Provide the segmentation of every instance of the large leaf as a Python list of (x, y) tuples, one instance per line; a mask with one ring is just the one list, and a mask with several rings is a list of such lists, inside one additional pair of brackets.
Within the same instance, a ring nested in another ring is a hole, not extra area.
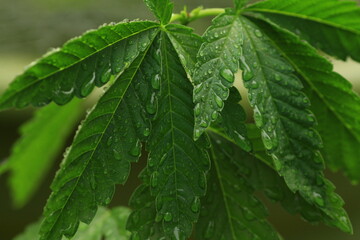
[(302, 86), (301, 81), (295, 76), (293, 67), (282, 57), (280, 52), (269, 38), (253, 23), (243, 17), (239, 17), (243, 26), (244, 40), (243, 54), (240, 65), (243, 71), (244, 86), (249, 89), (250, 104), (254, 107), (254, 118), (257, 125), (261, 130), (262, 138), (265, 146), (273, 158), (276, 169), (293, 192), (298, 192), (305, 200), (321, 209), (335, 221), (332, 223), (347, 233), (352, 231), (351, 225), (346, 213), (342, 207), (343, 203), (335, 200), (339, 198), (334, 192), (334, 185), (323, 176), (324, 163), (319, 150), (322, 144), (319, 135), (313, 128), (315, 124), (315, 118), (308, 108), (310, 104), (308, 98), (301, 92)]
[(170, 19), (171, 19), (173, 7), (173, 3), (170, 2), (170, 0), (144, 0), (145, 3), (153, 13), (160, 21), (162, 24), (166, 24), (169, 23)]
[(267, 210), (254, 195), (254, 189), (247, 183), (245, 175), (250, 173), (236, 162), (243, 162), (243, 159), (238, 158), (234, 150), (234, 145), (222, 138), (214, 137), (213, 139), (212, 158), (213, 166), (209, 176), (208, 187), (208, 191), (203, 204), (199, 221), (196, 226), (196, 239), (212, 239), (216, 240), (220, 239), (233, 240), (260, 239), (264, 240), (281, 239), (266, 220)]
[(7, 169), (12, 172), (9, 178), (10, 188), (13, 196), (13, 200), (16, 207), (22, 207), (27, 202), (37, 189), (41, 181), (47, 173), (60, 150), (63, 146), (67, 137), (71, 132), (81, 113), (78, 100), (75, 100), (66, 106), (60, 107), (53, 104), (37, 111), (33, 119), (22, 126), (20, 130), (21, 134), (21, 138), (13, 146), (11, 155), (8, 160)]
[(41, 230), (42, 239), (49, 239), (58, 240), (63, 235), (70, 237), (75, 234), (79, 221), (89, 223), (95, 215), (98, 205), (109, 205), (114, 192), (114, 184), (124, 184), (128, 177), (130, 169), (130, 163), (138, 160), (141, 152), (141, 140), (150, 134), (150, 126), (146, 116), (145, 103), (152, 101), (152, 89), (150, 83), (150, 78), (156, 76), (155, 70), (151, 68), (158, 49), (154, 47), (139, 56), (134, 62), (108, 90), (101, 98), (98, 103), (88, 116), (78, 132), (72, 145), (51, 187), (53, 191), (45, 208), (45, 218)]
[[(253, 152), (250, 154), (237, 150), (235, 155), (238, 160), (237, 163), (241, 163), (243, 169), (247, 169), (248, 174), (246, 178), (250, 185), (255, 189), (263, 191), (270, 200), (280, 202), (284, 209), (290, 213), (295, 214), (299, 213), (306, 220), (312, 223), (317, 223), (322, 222), (330, 226), (334, 226), (334, 219), (317, 207), (309, 203), (298, 193), (293, 193), (286, 184), (283, 178), (278, 175), (273, 165), (271, 157), (266, 154), (266, 149), (262, 142), (260, 130), (253, 124), (248, 124), (247, 127), (249, 139), (250, 139), (253, 146)], [(338, 196), (334, 196), (333, 200), (343, 204), (343, 200)]]
[(27, 68), (25, 72), (17, 77), (0, 99), (0, 110), (13, 107), (22, 108), (31, 104), (35, 106), (42, 106), (52, 101), (62, 105), (67, 103), (75, 96), (80, 98), (85, 97), (90, 93), (95, 85), (99, 87), (103, 85), (109, 80), (112, 75), (117, 75), (127, 68), (138, 55), (147, 48), (156, 31), (158, 24), (151, 22), (126, 22), (122, 23), (106, 25), (101, 27), (97, 30), (89, 31), (80, 37), (70, 40), (60, 49), (53, 50)]
[(360, 181), (360, 169), (358, 168), (360, 159), (360, 141), (360, 99), (358, 95), (353, 92), (351, 84), (341, 76), (333, 71), (332, 64), (322, 57), (318, 55), (317, 51), (308, 44), (302, 41), (295, 35), (278, 27), (274, 24), (269, 23), (257, 22), (268, 35), (273, 40), (277, 47), (293, 66), (302, 78), (305, 85), (307, 94), (310, 98), (312, 104), (311, 108), (317, 117), (318, 123), (318, 129), (324, 141), (324, 148), (323, 150), (325, 158), (331, 168), (336, 170), (343, 169), (348, 177), (354, 181)]
[(267, 17), (281, 26), (286, 28), (298, 34), (318, 48), (328, 53), (344, 60), (349, 56), (355, 60), (360, 62), (360, 7), (358, 7), (356, 2), (347, 0), (343, 1), (335, 0), (289, 0), (285, 1), (281, 0), (269, 0), (254, 4), (246, 10), (251, 11), (258, 12)]
[(158, 110), (153, 122), (153, 129), (148, 141), (147, 148), (149, 151), (148, 168), (151, 175), (151, 194), (156, 197), (157, 220), (162, 222), (165, 234), (168, 238), (181, 239), (186, 239), (192, 233), (192, 224), (197, 220), (199, 212), (200, 197), (205, 194), (206, 183), (205, 174), (209, 167), (209, 161), (205, 147), (206, 145), (204, 139), (194, 142), (193, 137), (193, 103), (191, 97), (193, 88), (180, 61), (180, 59), (170, 40), (164, 31), (161, 38), (161, 54), (162, 58), (161, 65), (161, 89), (158, 98)]
[(227, 99), (229, 95), (229, 88), (234, 84), (234, 75), (238, 70), (238, 61), (241, 53), (240, 49), (242, 45), (243, 41), (241, 25), (237, 16), (229, 13), (220, 15), (214, 19), (212, 24), (206, 32), (203, 37), (205, 41), (201, 47), (198, 56), (198, 64), (193, 77), (195, 86), (194, 93), (195, 111), (195, 129), (194, 133), (195, 139), (199, 138), (212, 121), (216, 120), (224, 105), (223, 101)]
[(241, 99), (240, 93), (238, 91), (234, 86), (230, 90), (230, 94), (229, 98), (225, 101), (225, 105), (221, 115), (211, 126), (211, 131), (215, 132), (223, 137), (232, 141), (246, 151), (251, 151), (251, 145), (247, 137), (246, 124), (245, 126), (246, 115), (244, 110), (239, 103)]

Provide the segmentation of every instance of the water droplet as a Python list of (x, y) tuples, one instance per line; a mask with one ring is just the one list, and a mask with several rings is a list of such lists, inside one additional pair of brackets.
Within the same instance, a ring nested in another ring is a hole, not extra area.
[(164, 219), (166, 222), (170, 222), (172, 219), (173, 218), (171, 213), (170, 212), (166, 212), (164, 215)]
[(243, 213), (246, 220), (247, 219), (248, 221), (252, 221), (256, 219), (256, 217), (249, 209), (244, 207), (243, 209)]
[(237, 131), (234, 131), (234, 133), (237, 137), (239, 141), (237, 141), (240, 145), (245, 151), (251, 151), (251, 143), (241, 134)]
[(320, 207), (324, 207), (325, 205), (324, 199), (322, 197), (319, 193), (315, 192), (313, 192), (313, 196), (316, 204), (320, 206)]
[(272, 140), (268, 134), (263, 130), (262, 129), (261, 134), (264, 145), (267, 150), (271, 150), (274, 146)]
[(85, 97), (89, 95), (93, 89), (94, 87), (95, 76), (95, 72), (93, 72), (93, 75), (91, 80), (85, 83), (81, 86), (81, 96)]
[(250, 81), (254, 76), (254, 75), (251, 69), (246, 62), (244, 57), (242, 55), (240, 58), (240, 65), (243, 71), (242, 76), (243, 76), (243, 80), (246, 81)]
[(194, 110), (195, 116), (199, 116), (201, 114), (201, 110), (200, 103), (197, 103)]
[(157, 74), (153, 76), (151, 80), (151, 84), (153, 88), (157, 90), (160, 89), (160, 84), (161, 78), (159, 74)]
[(205, 236), (205, 240), (206, 239), (212, 238), (215, 232), (215, 222), (213, 221), (209, 221), (209, 222), (206, 228), (204, 238)]
[(113, 154), (115, 159), (117, 160), (121, 160), (121, 154), (115, 149), (113, 149)]
[(215, 96), (215, 101), (217, 105), (219, 108), (223, 108), (224, 104), (223, 100), (218, 96)]
[(254, 82), (251, 83), (250, 87), (251, 89), (255, 89), (259, 88), (259, 83), (254, 81)]
[(280, 82), (282, 78), (281, 77), (279, 74), (275, 74), (274, 76), (275, 80), (279, 82), (279, 80)]
[(110, 146), (113, 142), (113, 138), (111, 135), (108, 139), (107, 144), (107, 146)]
[(150, 127), (149, 129), (148, 127), (144, 129), (143, 134), (145, 137), (149, 136), (151, 131), (150, 132)]
[(256, 126), (260, 128), (262, 127), (264, 123), (263, 122), (263, 118), (261, 113), (257, 105), (256, 107), (255, 105), (254, 110), (254, 118)]
[(221, 70), (220, 73), (220, 74), (227, 82), (232, 83), (233, 83), (235, 78), (233, 73), (230, 69), (226, 68), (225, 68)]
[(106, 198), (104, 203), (107, 205), (110, 204), (111, 200), (111, 197), (108, 197)]
[(216, 111), (214, 111), (211, 115), (212, 120), (216, 120), (218, 116), (218, 112)]
[(255, 35), (260, 38), (261, 37), (263, 36), (262, 32), (260, 30), (256, 29), (255, 31)]
[(163, 219), (163, 215), (159, 213), (158, 212), (155, 218), (155, 222), (159, 222)]
[(141, 153), (141, 144), (140, 140), (137, 140), (137, 141), (134, 146), (133, 146), (129, 152), (130, 155), (134, 157), (139, 157)]
[(151, 186), (155, 188), (156, 186), (157, 188), (158, 182), (158, 173), (156, 170), (151, 176)]
[(205, 176), (201, 175), (199, 177), (199, 184), (200, 188), (205, 189), (206, 185), (206, 180)]
[(281, 170), (283, 166), (282, 167), (282, 163), (276, 155), (272, 154), (271, 157), (272, 155), (273, 162), (276, 170), (279, 171)]
[(203, 120), (200, 122), (200, 126), (204, 128), (206, 128), (210, 125), (209, 124), (207, 121)]
[(195, 94), (198, 94), (202, 89), (204, 85), (205, 84), (200, 83), (202, 84), (197, 84), (199, 85), (195, 86), (194, 91)]
[(154, 92), (151, 96), (149, 101), (147, 102), (146, 107), (146, 111), (150, 114), (152, 115), (156, 113), (157, 109), (157, 100), (156, 95)]
[(103, 74), (100, 79), (101, 82), (104, 83), (108, 82), (112, 74), (111, 73), (111, 68), (110, 68), (104, 73)]
[(199, 197), (195, 197), (191, 206), (191, 210), (195, 213), (197, 213), (200, 209), (200, 201)]

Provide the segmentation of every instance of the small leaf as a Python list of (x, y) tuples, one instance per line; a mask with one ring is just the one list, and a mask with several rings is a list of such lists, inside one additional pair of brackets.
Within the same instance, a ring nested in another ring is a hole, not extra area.
[(12, 194), (14, 205), (19, 208), (25, 205), (36, 191), (41, 181), (48, 173), (49, 169), (63, 145), (73, 129), (76, 122), (79, 118), (81, 113), (78, 100), (74, 101), (65, 106), (61, 107), (52, 104), (37, 111), (33, 119), (32, 119), (20, 128), (21, 137), (13, 146), (11, 155), (7, 161), (7, 168), (11, 173), (8, 180)]
[(224, 101), (229, 97), (229, 89), (233, 84), (235, 79), (234, 74), (238, 71), (240, 54), (241, 54), (240, 48), (242, 47), (243, 41), (242, 31), (238, 16), (230, 13), (220, 15), (213, 20), (212, 24), (202, 37), (205, 41), (201, 47), (198, 56), (198, 63), (193, 77), (195, 86), (194, 90), (195, 114), (195, 129), (194, 136), (196, 140), (215, 119), (211, 117), (218, 113), (224, 108)]
[(10, 86), (0, 98), (0, 110), (14, 107), (21, 108), (31, 105), (38, 106), (43, 106), (53, 101), (60, 105), (66, 104), (75, 96), (82, 98), (88, 96), (95, 86), (99, 87), (105, 84), (109, 80), (111, 76), (115, 76), (124, 71), (139, 54), (147, 48), (157, 31), (158, 23), (146, 22), (128, 22), (116, 24), (105, 25), (96, 30), (89, 31), (80, 37), (70, 40), (60, 49), (53, 50), (29, 66), (25, 72), (17, 77)]
[(349, 56), (355, 60), (360, 62), (360, 8), (355, 1), (323, 0), (289, 0), (285, 1), (281, 0), (267, 0), (252, 5), (246, 10), (260, 13), (281, 26), (290, 30), (297, 34), (318, 48), (329, 54), (344, 60)]
[(144, 0), (145, 3), (153, 13), (160, 21), (163, 25), (168, 24), (171, 18), (173, 9), (173, 3), (170, 2), (170, 0)]
[(230, 90), (230, 94), (229, 98), (225, 101), (225, 105), (221, 115), (211, 126), (211, 131), (214, 131), (222, 136), (227, 139), (234, 142), (244, 150), (248, 152), (251, 151), (251, 144), (247, 137), (246, 124), (245, 126), (246, 115), (244, 110), (239, 103), (241, 99), (240, 93), (238, 91), (234, 86)]
[(234, 145), (222, 138), (212, 135), (213, 142), (213, 147), (211, 156), (213, 164), (212, 170), (209, 175), (208, 190), (201, 212), (201, 217), (196, 226), (196, 239), (212, 239), (216, 240), (221, 239), (232, 240), (245, 239), (253, 239), (276, 240), (281, 239), (277, 233), (265, 219), (268, 214), (266, 209), (258, 199), (254, 195), (254, 190), (250, 184), (246, 181), (246, 176), (251, 174), (248, 169), (236, 163), (244, 160), (237, 157), (234, 149)]
[(193, 88), (180, 61), (179, 57), (167, 34), (164, 31), (161, 36), (161, 55), (162, 59), (161, 64), (161, 88), (158, 97), (158, 110), (153, 121), (153, 129), (149, 137), (147, 148), (149, 152), (148, 161), (148, 169), (151, 176), (151, 193), (156, 199), (156, 205), (158, 222), (162, 222), (163, 228), (167, 238), (181, 239), (185, 239), (189, 237), (192, 231), (192, 224), (197, 220), (199, 212), (192, 208), (193, 202), (205, 194), (206, 184), (205, 173), (209, 168), (209, 162), (207, 153), (205, 148), (206, 144), (204, 137), (195, 143), (192, 137), (194, 120), (193, 119), (193, 103), (191, 100), (191, 96)]
[[(318, 126), (317, 127), (324, 141), (324, 147), (323, 151), (325, 159), (331, 168), (335, 170), (342, 169), (349, 178), (355, 182), (360, 181), (360, 172), (358, 167), (360, 162), (360, 148), (356, 147), (360, 142), (360, 97), (352, 91), (352, 86), (348, 81), (338, 74), (333, 71), (332, 64), (324, 58), (318, 55), (317, 51), (308, 44), (302, 41), (295, 35), (288, 31), (282, 29), (272, 23), (268, 23), (257, 21), (257, 23), (273, 40), (278, 48), (294, 67), (302, 78), (305, 86), (305, 90), (311, 101), (311, 108), (317, 117)], [(310, 114), (308, 118), (314, 118)]]
[(136, 162), (141, 154), (141, 139), (145, 138), (150, 127), (146, 115), (145, 99), (150, 99), (152, 92), (148, 78), (155, 74), (150, 66), (156, 55), (156, 48), (152, 48), (139, 56), (114, 84), (110, 87), (87, 117), (77, 134), (74, 141), (63, 162), (51, 186), (53, 192), (50, 197), (44, 211), (45, 218), (41, 230), (42, 239), (60, 240), (62, 235), (70, 237), (75, 234), (79, 221), (90, 223), (96, 212), (98, 205), (105, 205), (109, 204), (114, 193), (114, 184), (125, 184), (129, 174), (131, 162)]
[[(315, 122), (313, 115), (308, 109), (310, 105), (308, 98), (301, 92), (302, 86), (301, 81), (295, 76), (293, 67), (283, 58), (281, 53), (270, 39), (265, 35), (261, 29), (244, 17), (240, 17), (243, 25), (245, 41), (241, 61), (241, 65), (245, 87), (249, 89), (250, 104), (254, 107), (254, 118), (257, 125), (261, 130), (262, 139), (265, 146), (272, 158), (279, 174), (284, 177), (286, 183), (293, 192), (298, 192), (307, 202), (316, 206), (333, 219), (333, 224), (345, 232), (352, 232), (351, 224), (341, 202), (332, 200), (339, 198), (334, 192), (334, 185), (323, 176), (324, 163), (319, 150), (322, 144), (318, 133), (313, 129)], [(248, 72), (253, 72), (252, 77), (247, 76)]]

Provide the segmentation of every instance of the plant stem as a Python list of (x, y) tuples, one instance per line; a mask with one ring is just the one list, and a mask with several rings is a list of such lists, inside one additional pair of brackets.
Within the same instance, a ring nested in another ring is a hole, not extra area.
[(190, 12), (191, 13), (187, 12), (186, 8), (178, 14), (173, 14), (171, 19), (170, 22), (179, 21), (180, 21), (181, 24), (186, 25), (191, 22), (198, 19), (209, 16), (215, 16), (225, 12), (225, 9), (221, 8), (213, 8), (203, 9), (202, 7), (198, 7)]

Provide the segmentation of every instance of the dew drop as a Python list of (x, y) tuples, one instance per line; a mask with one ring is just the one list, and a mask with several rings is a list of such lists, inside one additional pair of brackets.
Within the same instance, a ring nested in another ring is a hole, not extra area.
[(209, 125), (209, 123), (207, 121), (203, 120), (200, 122), (200, 126), (203, 128), (207, 128)]
[(157, 74), (153, 76), (151, 80), (151, 84), (153, 88), (157, 90), (160, 89), (160, 84), (161, 78), (159, 74)]
[(162, 221), (163, 217), (160, 213), (158, 213), (155, 218), (155, 222), (159, 222)]
[(264, 123), (263, 124), (263, 119), (262, 114), (261, 114), (259, 109), (258, 106), (255, 106), (254, 109), (254, 118), (256, 126), (260, 128), (262, 127)]
[(206, 185), (206, 178), (202, 175), (200, 175), (199, 178), (199, 184), (200, 188), (205, 189)]
[(218, 107), (221, 108), (224, 106), (224, 102), (223, 101), (219, 96), (215, 96), (215, 101)]
[(212, 120), (216, 120), (218, 116), (218, 112), (216, 111), (214, 111), (211, 115)]
[(107, 146), (111, 146), (113, 142), (113, 138), (114, 137), (110, 136), (107, 141)]
[(279, 82), (280, 80), (281, 82), (281, 76), (279, 74), (275, 74), (274, 79), (275, 77), (275, 80)]
[(157, 109), (157, 100), (156, 95), (154, 92), (151, 96), (149, 101), (147, 102), (146, 107), (146, 111), (150, 114), (152, 115), (156, 113)]
[(113, 154), (115, 159), (117, 160), (121, 160), (121, 154), (115, 149), (113, 149)]
[(194, 138), (197, 139), (201, 136), (201, 132), (200, 129), (195, 129), (194, 134)]
[(109, 198), (108, 196), (105, 200), (105, 202), (103, 202), (107, 205), (110, 204), (111, 200), (110, 196)]
[(166, 153), (161, 157), (160, 161), (160, 165), (164, 162), (167, 157), (167, 153)]
[(95, 72), (93, 72), (93, 75), (91, 80), (85, 83), (81, 86), (81, 90), (80, 91), (82, 96), (85, 97), (89, 95), (90, 94), (94, 87), (95, 76)]
[(255, 31), (255, 35), (260, 38), (261, 37), (263, 36), (262, 32), (260, 30), (256, 29)]
[(204, 239), (208, 239), (212, 238), (215, 232), (215, 222), (213, 221), (209, 221), (209, 222), (206, 228), (204, 237), (206, 238)]
[(271, 150), (274, 146), (272, 140), (268, 134), (263, 130), (262, 132), (261, 130), (261, 134), (264, 145), (267, 150)]
[(197, 213), (200, 209), (200, 201), (199, 197), (195, 197), (195, 198), (192, 203), (191, 208), (191, 210), (195, 213)]
[(145, 137), (149, 136), (151, 131), (150, 132), (150, 127), (149, 129), (148, 127), (144, 129), (143, 134)]
[(249, 220), (247, 221), (251, 221), (255, 220), (256, 216), (250, 211), (248, 210), (250, 209), (244, 208), (243, 207), (243, 212), (245, 219)]
[(140, 140), (137, 140), (137, 141), (134, 146), (133, 146), (129, 152), (130, 155), (134, 157), (139, 157), (141, 153), (141, 144)]
[(199, 116), (201, 112), (200, 103), (197, 103), (194, 110), (195, 116)]
[(195, 86), (194, 91), (195, 94), (201, 93), (200, 92), (202, 89), (204, 85), (205, 84), (200, 83), (202, 84), (197, 84), (199, 85)]
[(151, 186), (153, 187), (157, 187), (158, 183), (158, 173), (156, 170), (151, 176)]
[(232, 83), (233, 83), (235, 78), (234, 79), (234, 75), (233, 73), (230, 69), (226, 68), (225, 68), (221, 70), (220, 73), (220, 74), (227, 82)]
[(319, 193), (315, 192), (313, 192), (313, 196), (316, 204), (320, 206), (320, 207), (324, 207), (325, 205), (324, 199), (322, 197)]
[(171, 213), (170, 212), (166, 212), (164, 215), (164, 219), (166, 222), (170, 222), (173, 218)]
[(103, 84), (104, 83), (108, 82), (112, 74), (111, 73), (111, 69), (109, 69), (101, 76), (100, 80)]

